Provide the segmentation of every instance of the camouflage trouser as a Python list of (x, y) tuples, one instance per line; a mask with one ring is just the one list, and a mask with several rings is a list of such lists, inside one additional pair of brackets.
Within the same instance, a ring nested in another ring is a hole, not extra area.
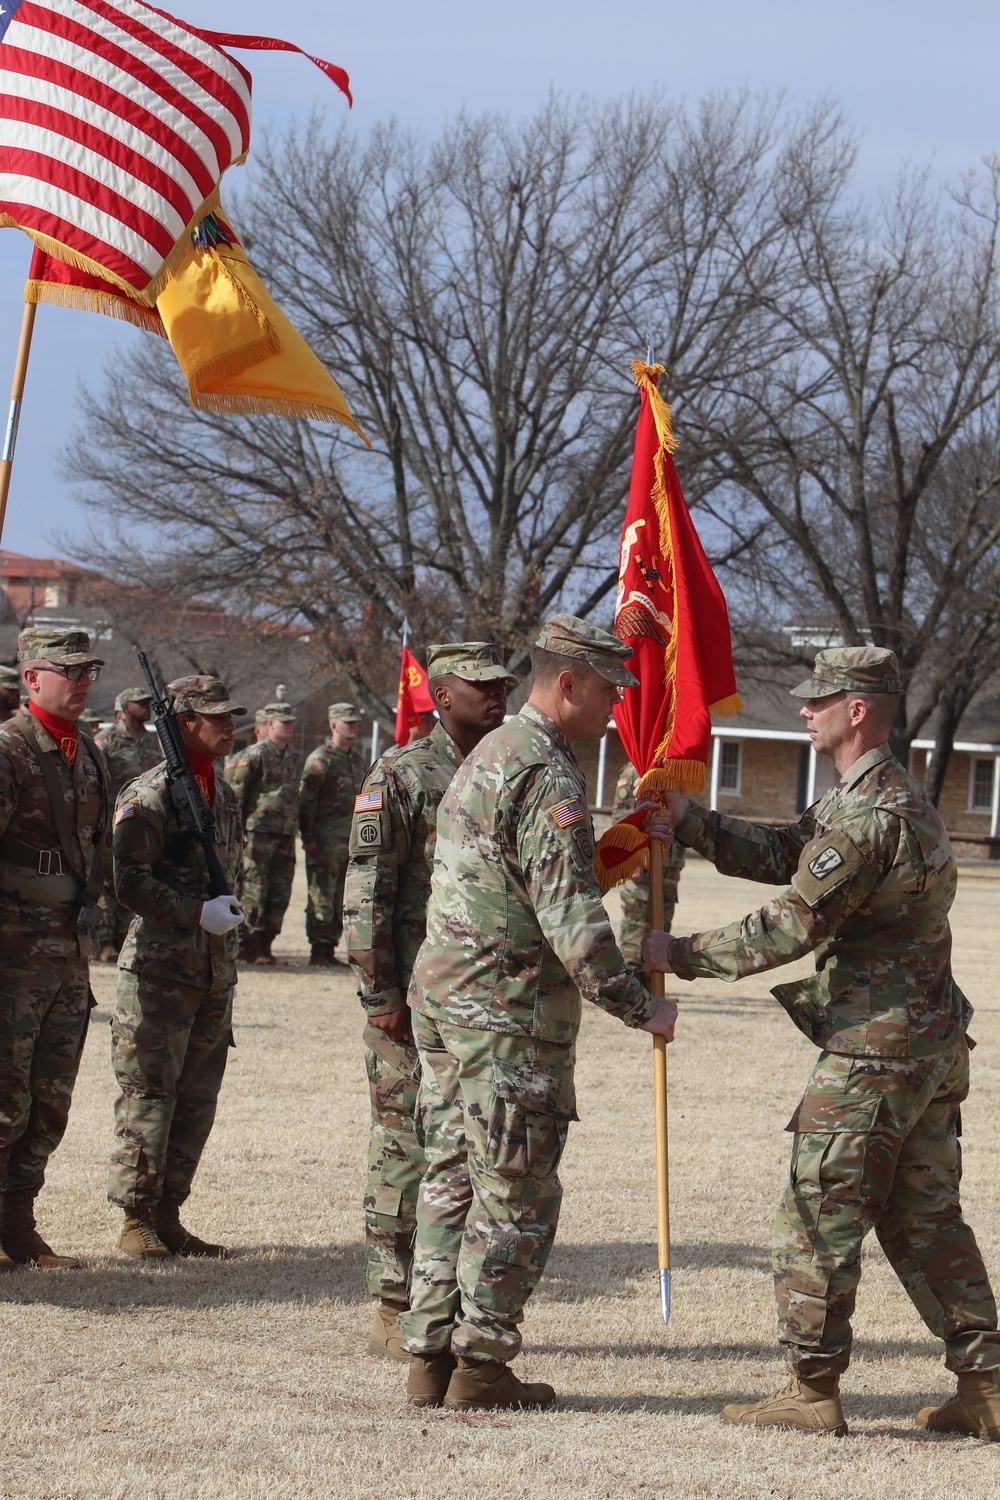
[(397, 1043), (377, 1028), (365, 1025), (364, 1036), (371, 1105), (371, 1117), (368, 1176), (364, 1202), (366, 1234), (366, 1276), (368, 1292), (374, 1297), (404, 1305), (408, 1303), (417, 1202), (424, 1161), (414, 1122), (420, 1071), (418, 1051), (414, 1045)]
[(777, 1216), (772, 1257), (778, 1306), (778, 1334), (794, 1371), (805, 1377), (842, 1372), (848, 1366), (852, 1336), (850, 1322), (861, 1272), (861, 1243), (872, 1226), (892, 1267), (931, 1332), (945, 1341), (947, 1367), (957, 1371), (1000, 1366), (996, 1305), (973, 1232), (963, 1220), (960, 1203), (960, 1103), (968, 1094), (968, 1049), (964, 1041), (941, 1057), (901, 1060), (822, 1053), (789, 1129), (795, 1132), (789, 1183)]
[(242, 935), (264, 934), (272, 938), (280, 932), (290, 897), (295, 869), (295, 835), (253, 833), (248, 836), (242, 860), (242, 902), (246, 920)]
[(102, 915), (93, 935), (94, 948), (98, 954), (108, 947), (119, 953), (126, 937), (133, 914), (117, 900), (114, 883), (112, 842), (109, 836), (106, 844), (104, 882), (100, 903)]
[[(622, 920), (619, 938), (619, 945), (628, 967), (642, 973), (641, 946), (649, 928), (650, 872), (644, 868), (620, 886)], [(670, 932), (678, 894), (679, 881), (684, 861), (684, 851), (679, 845), (672, 845), (666, 854), (663, 869), (663, 930)]]
[(122, 971), (119, 975), (115, 1012), (112, 1021), (112, 1064), (120, 1092), (115, 1103), (115, 1144), (111, 1158), (108, 1195), (111, 1201), (124, 1207), (156, 1204), (163, 1196), (184, 1202), (212, 1127), (231, 1040), (232, 989), (216, 992)]
[(0, 1190), (38, 1189), (43, 1183), (47, 1161), (65, 1134), (73, 1089), (86, 1036), (90, 1001), (87, 960), (79, 956), (79, 940), (59, 925), (54, 916), (43, 915), (34, 930), (20, 921), (7, 902), (0, 904), (0, 922), (3, 928), (3, 958), (0, 964)]
[(308, 890), (306, 916), (306, 932), (309, 943), (337, 945), (341, 939), (343, 928), (343, 910), (345, 879), (349, 855), (349, 845), (346, 836), (344, 841), (333, 844), (320, 842), (315, 855), (306, 855)]
[(421, 1076), (417, 1115), (427, 1162), (419, 1196), (409, 1310), (400, 1320), (409, 1352), (428, 1354), (450, 1348), (463, 1357), (510, 1361), (520, 1349), (523, 1309), (544, 1270), (556, 1231), (562, 1192), (557, 1172), (573, 1109), (574, 1046), (433, 1022), (414, 1013), (414, 1031), (420, 1054)]

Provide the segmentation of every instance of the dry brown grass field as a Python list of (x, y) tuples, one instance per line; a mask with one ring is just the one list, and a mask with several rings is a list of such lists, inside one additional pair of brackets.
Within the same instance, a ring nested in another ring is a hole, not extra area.
[[(257, 1500), (300, 1496), (425, 1500), (463, 1495), (560, 1500), (643, 1496), (871, 1500), (974, 1500), (998, 1492), (998, 1452), (970, 1439), (928, 1439), (912, 1426), (912, 1412), (951, 1387), (939, 1353), (871, 1241), (859, 1298), (855, 1361), (844, 1383), (851, 1437), (840, 1441), (726, 1428), (716, 1414), (725, 1401), (771, 1393), (783, 1376), (774, 1340), (767, 1243), (789, 1153), (784, 1129), (814, 1055), (768, 994), (767, 983), (682, 985), (678, 1039), (669, 1051), (674, 1304), (670, 1326), (661, 1325), (655, 1277), (649, 1041), (589, 1008), (580, 1043), (579, 1110), (564, 1162), (564, 1213), (549, 1270), (527, 1311), (521, 1374), (553, 1382), (561, 1399), (549, 1414), (455, 1415), (406, 1411), (401, 1367), (363, 1353), (370, 1313), (362, 1282), (361, 1203), (367, 1124), (358, 1006), (347, 974), (330, 977), (306, 967), (300, 878), (281, 946), (288, 968), (243, 973), (237, 994), (237, 1038), (216, 1124), (186, 1217), (196, 1231), (223, 1238), (240, 1250), (229, 1263), (130, 1264), (114, 1248), (118, 1220), (103, 1199), (112, 1102), (107, 1025), (115, 971), (95, 969), (96, 1011), (69, 1128), (40, 1207), (55, 1244), (86, 1256), (82, 1272), (47, 1273), (26, 1269), (0, 1280), (3, 1338), (0, 1494), (13, 1500)], [(1000, 869), (963, 870), (955, 915), (956, 973), (976, 1006), (973, 1096), (965, 1112), (965, 1208), (1000, 1281), (1000, 1165), (995, 1148), (1000, 1077), (1000, 1018), (993, 960)], [(675, 929), (685, 932), (737, 916), (756, 902), (762, 888), (724, 879), (698, 860), (685, 871)]]

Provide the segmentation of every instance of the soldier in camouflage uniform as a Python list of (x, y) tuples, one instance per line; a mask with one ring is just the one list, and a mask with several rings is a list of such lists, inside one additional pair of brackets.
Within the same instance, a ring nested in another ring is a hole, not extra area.
[(460, 768), (441, 802), (426, 939), (416, 960), (409, 993), (421, 1069), (417, 1120), (424, 1133), (426, 1167), (419, 1198), (409, 1311), (399, 1319), (412, 1360), (407, 1398), (415, 1405), (445, 1404), (462, 1409), (551, 1404), (552, 1387), (521, 1384), (507, 1365), (520, 1348), (522, 1310), (543, 1271), (554, 1238), (561, 1196), (558, 1168), (570, 1120), (576, 1117), (573, 1071), (582, 995), (629, 1025), (672, 1037), (676, 1006), (653, 998), (625, 965), (606, 916), (594, 868), (594, 846), (584, 778), (572, 750), (573, 740), (603, 736), (621, 687), (636, 682), (624, 664), (631, 648), (582, 620), (560, 614), (543, 628), (532, 653), (533, 683), (529, 702), (514, 719), (486, 736)]
[[(622, 922), (618, 940), (620, 948), (630, 968), (642, 973), (642, 944), (649, 929), (650, 872), (647, 866), (641, 869), (619, 886), (622, 914)], [(665, 930), (670, 930), (677, 900), (680, 875), (684, 860), (683, 849), (675, 839), (663, 855), (663, 924)], [(613, 801), (613, 812), (616, 820), (626, 816), (636, 808), (635, 793), (640, 774), (627, 760), (617, 780)]]
[(225, 779), (238, 795), (245, 837), (240, 886), (246, 921), (241, 956), (250, 962), (273, 965), (278, 962), (270, 948), (281, 929), (294, 877), (297, 815), (298, 754), (291, 745), (296, 717), (289, 703), (276, 702), (265, 705), (265, 736), (225, 766)]
[[(135, 688), (118, 693), (115, 702), (115, 724), (96, 735), (96, 742), (104, 752), (110, 780), (112, 801), (116, 800), (123, 786), (157, 764), (162, 758), (158, 737), (146, 729), (151, 716), (151, 696), (146, 688)], [(110, 838), (106, 848), (104, 889), (101, 902), (102, 919), (94, 935), (95, 946), (101, 962), (116, 962), (129, 924), (129, 914), (121, 908), (115, 896), (112, 845)]]
[(1000, 1440), (1000, 1346), (996, 1305), (974, 1236), (962, 1217), (959, 1195), (959, 1112), (968, 1091), (968, 1004), (952, 978), (949, 912), (958, 882), (954, 859), (940, 815), (886, 745), (900, 689), (896, 657), (887, 650), (864, 647), (820, 651), (811, 678), (792, 692), (807, 700), (801, 711), (816, 751), (831, 755), (841, 780), (791, 828), (774, 829), (711, 813), (672, 793), (667, 800), (681, 842), (700, 851), (725, 873), (791, 887), (758, 911), (724, 929), (683, 938), (651, 933), (644, 948), (648, 966), (687, 979), (704, 976), (732, 980), (816, 953), (816, 975), (772, 991), (796, 1024), (822, 1051), (788, 1128), (794, 1135), (790, 1181), (777, 1216), (773, 1253), (779, 1332), (791, 1369), (791, 1386), (773, 1399), (724, 1409), (729, 1422), (845, 1433), (838, 1378), (848, 1365), (862, 1242), (871, 1227), (923, 1320), (945, 1344), (947, 1366), (958, 1376), (958, 1395), (944, 1407), (918, 1413), (920, 1426)]
[(388, 763), (384, 756), (370, 769), (355, 807), (344, 901), (344, 919), (349, 957), (359, 980), (359, 995), (366, 1014), (365, 1047), (372, 1110), (368, 1179), (365, 1198), (368, 1291), (379, 1300), (369, 1351), (405, 1359), (397, 1318), (408, 1306), (412, 1246), (423, 1157), (413, 1124), (420, 1070), (405, 997), (414, 961), (424, 937), (439, 802), (466, 754), (505, 719), (507, 693), (518, 681), (507, 674), (497, 647), (481, 642), (432, 645), (427, 653), (428, 684), (441, 716), (428, 736), (401, 747)]
[[(138, 1259), (160, 1259), (172, 1254), (224, 1258), (225, 1248), (191, 1235), (178, 1217), (211, 1130), (230, 1046), (240, 908), (232, 895), (208, 899), (209, 877), (204, 852), (196, 838), (180, 832), (170, 796), (166, 765), (162, 762), (122, 789), (115, 812), (114, 847), (118, 899), (133, 915), (122, 953), (112, 1033), (112, 1062), (120, 1093), (115, 1104), (115, 1140), (109, 1179), (109, 1199), (126, 1214), (118, 1247)], [(232, 748), (233, 715), (245, 713), (216, 677), (186, 676), (167, 685), (191, 764), (212, 814), (214, 846), (232, 889), (241, 856), (241, 826), (237, 795), (215, 772), (215, 759)]]
[(334, 951), (342, 936), (344, 890), (354, 799), (365, 777), (362, 757), (354, 747), (360, 719), (354, 704), (342, 702), (329, 705), (328, 715), (332, 736), (307, 757), (298, 790), (298, 825), (305, 853), (308, 885), (306, 932), (311, 949), (310, 965), (330, 967), (337, 963)]
[(0, 727), (0, 924), (3, 934), (3, 961), (0, 967), (0, 1029), (7, 1037), (0, 1055), (0, 1269), (10, 1269), (11, 1261), (54, 1267), (79, 1265), (75, 1259), (56, 1255), (34, 1228), (34, 1201), (44, 1181), (47, 1160), (63, 1137), (85, 1037), (91, 1000), (88, 981), (89, 931), (97, 917), (104, 843), (111, 814), (102, 754), (77, 724), (102, 663), (93, 655), (85, 632), (38, 628), (22, 630), (17, 649), (29, 704)]
[(0, 667), (0, 723), (6, 722), (13, 718), (20, 706), (20, 690), (21, 680), (19, 672), (15, 668), (4, 665)]

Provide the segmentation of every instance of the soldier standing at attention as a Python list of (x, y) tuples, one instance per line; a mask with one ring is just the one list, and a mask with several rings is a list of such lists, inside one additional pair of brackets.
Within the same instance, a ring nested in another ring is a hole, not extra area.
[[(419, 1195), (409, 1311), (399, 1319), (410, 1361), (409, 1402), (467, 1409), (550, 1405), (555, 1395), (550, 1385), (524, 1385), (508, 1368), (520, 1347), (522, 1310), (544, 1269), (555, 1234), (562, 1191), (557, 1173), (570, 1119), (576, 1118), (573, 1072), (582, 996), (628, 1024), (671, 1038), (677, 1009), (671, 1000), (655, 999), (627, 969), (610, 928), (594, 869), (594, 845), (585, 784), (571, 744), (604, 735), (621, 687), (637, 682), (624, 665), (631, 649), (604, 631), (570, 615), (558, 615), (543, 627), (532, 652), (533, 683), (528, 703), (515, 718), (486, 736), (458, 770), (441, 802), (426, 937), (415, 964), (409, 994), (421, 1070), (418, 1117), (424, 1136), (426, 1168)], [(651, 835), (662, 838), (668, 820), (654, 816), (647, 821)]]
[(816, 975), (772, 991), (795, 1023), (822, 1051), (788, 1128), (794, 1134), (790, 1180), (777, 1216), (772, 1254), (778, 1309), (778, 1336), (790, 1364), (790, 1387), (773, 1398), (723, 1409), (729, 1423), (846, 1434), (838, 1380), (848, 1365), (863, 1240), (872, 1226), (891, 1265), (933, 1335), (944, 1340), (947, 1367), (957, 1374), (958, 1394), (944, 1406), (920, 1411), (917, 1425), (936, 1432), (963, 1432), (1000, 1442), (1000, 1346), (996, 1305), (974, 1234), (964, 1221), (959, 1200), (959, 1111), (969, 1089), (968, 1004), (952, 978), (949, 912), (957, 888), (956, 864), (938, 812), (886, 744), (901, 688), (896, 657), (888, 650), (866, 647), (821, 650), (809, 680), (794, 689), (815, 750), (831, 757), (841, 780), (791, 828), (771, 828), (712, 813), (671, 792), (666, 799), (680, 841), (704, 854), (723, 873), (791, 887), (758, 911), (721, 930), (680, 938), (654, 931), (645, 944), (647, 966), (683, 978), (733, 978), (770, 969), (815, 951)]
[[(619, 945), (629, 967), (636, 973), (643, 973), (642, 944), (649, 929), (650, 872), (648, 866), (639, 870), (619, 886), (622, 914)], [(677, 900), (680, 875), (684, 862), (684, 849), (674, 840), (663, 855), (663, 921), (665, 931), (670, 929)], [(640, 773), (627, 761), (618, 776), (613, 801), (613, 810), (617, 819), (630, 814), (636, 806), (635, 793)]]
[(343, 902), (354, 799), (364, 777), (363, 759), (355, 747), (360, 717), (353, 703), (341, 702), (328, 706), (331, 737), (311, 753), (305, 763), (298, 792), (298, 825), (306, 856), (308, 887), (305, 933), (311, 946), (310, 965), (330, 967), (338, 962), (333, 954), (343, 932)]
[(296, 792), (298, 781), (298, 755), (291, 745), (296, 719), (290, 703), (276, 702), (265, 705), (265, 736), (239, 754), (225, 769), (225, 779), (237, 793), (246, 839), (243, 856), (240, 890), (245, 912), (244, 943), (240, 954), (246, 961), (272, 965), (278, 963), (270, 948), (280, 930), (290, 897), (295, 868)]
[(481, 642), (432, 645), (427, 652), (428, 685), (441, 717), (428, 736), (399, 749), (389, 762), (383, 757), (372, 767), (356, 800), (344, 901), (346, 941), (366, 1016), (365, 1045), (372, 1113), (368, 1179), (365, 1196), (368, 1292), (379, 1301), (368, 1351), (406, 1360), (397, 1318), (408, 1308), (412, 1248), (423, 1156), (415, 1132), (414, 1117), (419, 1079), (419, 1058), (413, 1040), (406, 994), (414, 961), (424, 937), (435, 844), (437, 806), (462, 761), (488, 732), (503, 723), (508, 692), (519, 680), (507, 674), (497, 647)]
[(76, 725), (101, 666), (84, 632), (37, 628), (20, 632), (17, 654), (29, 704), (0, 728), (0, 923), (3, 933), (3, 961), (0, 967), (0, 1028), (6, 1035), (0, 1061), (0, 1271), (26, 1261), (45, 1268), (78, 1266), (77, 1260), (55, 1254), (35, 1229), (34, 1201), (44, 1181), (46, 1162), (63, 1137), (87, 1027), (90, 999), (88, 978), (89, 924), (96, 919), (110, 809), (103, 755)]
[[(134, 915), (122, 953), (112, 1033), (112, 1062), (120, 1093), (115, 1104), (115, 1144), (111, 1160), (108, 1198), (126, 1214), (118, 1248), (139, 1259), (161, 1259), (171, 1254), (225, 1258), (226, 1249), (190, 1234), (179, 1218), (213, 1123), (230, 1045), (240, 909), (232, 895), (208, 899), (209, 877), (204, 851), (196, 838), (179, 830), (170, 796), (166, 764), (162, 762), (123, 789), (114, 816), (114, 850), (118, 898)], [(218, 678), (188, 675), (168, 685), (181, 735), (213, 820), (213, 843), (232, 886), (241, 860), (241, 827), (237, 796), (216, 774), (215, 761), (232, 747), (234, 714), (244, 713)]]
[(12, 719), (20, 707), (20, 688), (21, 680), (20, 675), (16, 668), (5, 666), (0, 666), (0, 724)]
[[(146, 729), (151, 715), (151, 698), (147, 688), (134, 688), (118, 693), (115, 702), (115, 724), (96, 736), (96, 742), (105, 753), (113, 803), (123, 786), (157, 764), (162, 758), (158, 737)], [(109, 838), (106, 848), (104, 889), (101, 902), (102, 918), (93, 938), (101, 962), (116, 962), (128, 927), (129, 914), (121, 909), (115, 896), (112, 845)]]

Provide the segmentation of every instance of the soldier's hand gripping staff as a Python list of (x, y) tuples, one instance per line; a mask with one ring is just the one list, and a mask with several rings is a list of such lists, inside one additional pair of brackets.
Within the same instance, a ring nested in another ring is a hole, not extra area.
[(237, 796), (215, 771), (215, 760), (233, 747), (233, 715), (245, 713), (218, 678), (190, 676), (169, 683), (166, 697), (155, 694), (157, 725), (168, 759), (123, 788), (117, 801), (114, 835), (116, 888), (119, 901), (135, 914), (122, 950), (116, 1008), (112, 1024), (112, 1060), (120, 1091), (115, 1106), (115, 1141), (109, 1180), (109, 1197), (126, 1215), (118, 1247), (136, 1258), (161, 1258), (171, 1254), (225, 1257), (224, 1248), (190, 1234), (178, 1217), (212, 1126), (232, 1035), (232, 1004), (236, 975), (237, 931), (243, 913), (231, 893), (241, 856), (241, 823)]

